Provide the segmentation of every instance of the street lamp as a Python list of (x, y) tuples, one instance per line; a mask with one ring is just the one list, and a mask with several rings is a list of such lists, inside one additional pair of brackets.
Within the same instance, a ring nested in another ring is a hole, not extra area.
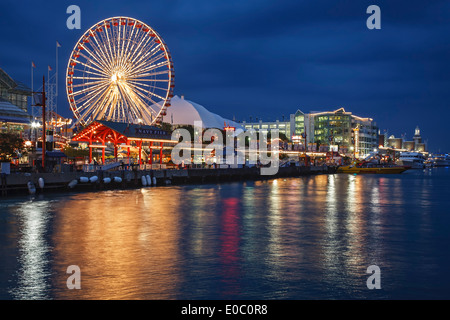
[(307, 135), (305, 130), (301, 135), (304, 138), (305, 142), (305, 154), (304, 152), (305, 160), (305, 166), (308, 166), (307, 156), (306, 152), (307, 154)]
[(43, 76), (43, 81), (42, 92), (35, 92), (40, 94), (35, 96), (34, 92), (32, 93), (35, 100), (34, 102), (34, 106), (42, 106), (42, 123), (43, 127), (42, 138), (42, 168), (44, 173), (45, 171), (45, 154), (46, 132), (46, 128), (45, 109), (46, 105), (45, 84), (45, 76)]

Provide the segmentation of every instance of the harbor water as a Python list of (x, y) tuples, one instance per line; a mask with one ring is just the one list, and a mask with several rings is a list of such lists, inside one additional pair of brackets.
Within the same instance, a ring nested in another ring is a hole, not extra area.
[[(0, 299), (262, 299), (450, 299), (450, 231), (450, 168), (434, 168), (389, 175), (367, 175), (333, 174), (255, 181), (213, 184), (149, 187), (133, 190), (74, 193), (49, 193), (0, 199)], [(79, 266), (81, 289), (67, 289), (68, 266)], [(367, 268), (374, 265), (378, 266), (381, 289), (369, 289)]]

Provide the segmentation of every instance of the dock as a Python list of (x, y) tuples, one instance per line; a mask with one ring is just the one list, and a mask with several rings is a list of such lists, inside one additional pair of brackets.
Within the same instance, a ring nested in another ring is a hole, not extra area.
[[(255, 167), (251, 168), (181, 169), (137, 170), (121, 170), (85, 172), (39, 173), (12, 173), (1, 177), (0, 193), (2, 197), (11, 195), (30, 194), (29, 181), (35, 188), (37, 193), (47, 192), (94, 191), (100, 190), (123, 189), (139, 188), (150, 185), (155, 186), (190, 184), (216, 183), (251, 180), (263, 180), (279, 178), (295, 177), (311, 175), (335, 173), (337, 168), (326, 166), (294, 166), (290, 167), (280, 167), (276, 175), (260, 175), (260, 169)], [(43, 189), (38, 185), (41, 177), (44, 183)], [(147, 179), (142, 179), (143, 175)]]

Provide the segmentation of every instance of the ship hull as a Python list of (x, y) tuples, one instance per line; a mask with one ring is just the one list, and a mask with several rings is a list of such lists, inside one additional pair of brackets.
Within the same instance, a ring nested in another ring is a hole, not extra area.
[(363, 168), (353, 167), (347, 166), (343, 166), (345, 167), (339, 167), (337, 170), (338, 173), (363, 174), (399, 174), (409, 169), (410, 168), (405, 166), (391, 167), (383, 167)]

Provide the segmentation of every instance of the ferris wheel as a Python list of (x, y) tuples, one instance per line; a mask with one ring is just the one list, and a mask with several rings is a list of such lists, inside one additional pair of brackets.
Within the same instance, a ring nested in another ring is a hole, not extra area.
[(138, 20), (127, 17), (113, 17), (99, 22), (86, 31), (80, 38), (74, 47), (68, 63), (66, 77), (66, 89), (70, 107), (77, 120), (75, 124), (85, 125), (95, 120), (103, 120), (150, 125), (160, 123), (173, 96), (174, 84), (174, 73), (173, 64), (169, 50), (161, 37), (148, 25)]

